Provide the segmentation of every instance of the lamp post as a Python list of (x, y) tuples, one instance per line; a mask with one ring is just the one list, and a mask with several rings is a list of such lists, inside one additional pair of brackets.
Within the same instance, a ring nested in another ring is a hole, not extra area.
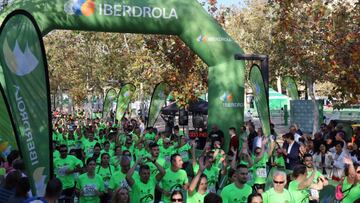
[(253, 60), (260, 61), (261, 63), (260, 68), (261, 66), (261, 71), (262, 73), (265, 86), (266, 92), (267, 101), (269, 101), (269, 91), (268, 93), (269, 87), (269, 60), (268, 55), (249, 54), (235, 54), (235, 60)]

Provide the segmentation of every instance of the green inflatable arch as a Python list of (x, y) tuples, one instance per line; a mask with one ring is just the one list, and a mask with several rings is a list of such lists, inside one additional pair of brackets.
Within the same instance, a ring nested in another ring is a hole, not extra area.
[[(4, 88), (8, 99), (12, 104), (11, 108), (20, 140), (19, 145), (22, 149), (27, 166), (34, 176), (33, 190), (39, 193), (43, 179), (47, 180), (50, 175), (49, 158), (40, 158), (47, 152), (45, 148), (37, 149), (46, 145), (51, 129), (47, 126), (51, 126), (47, 64), (42, 39), (49, 32), (57, 29), (70, 30), (154, 34), (178, 35), (209, 67), (208, 82), (209, 94), (208, 130), (211, 125), (216, 123), (225, 134), (226, 147), (229, 142), (227, 130), (232, 126), (238, 129), (243, 125), (244, 105), (244, 80), (245, 66), (243, 61), (237, 61), (233, 58), (235, 53), (244, 53), (239, 46), (204, 9), (196, 0), (52, 0), (16, 0), (3, 11), (0, 16), (1, 28), (0, 47), (2, 51), (0, 55), (2, 71), (0, 73), (0, 81)], [(18, 59), (24, 56), (26, 60)], [(40, 110), (42, 114), (35, 114)], [(46, 159), (48, 165), (44, 164)]]

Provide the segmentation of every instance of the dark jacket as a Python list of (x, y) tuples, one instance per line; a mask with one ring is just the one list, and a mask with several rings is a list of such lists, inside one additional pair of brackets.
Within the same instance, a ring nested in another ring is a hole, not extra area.
[[(290, 153), (287, 154), (284, 158), (286, 162), (286, 169), (291, 170), (293, 170), (295, 166), (301, 164), (299, 155), (300, 151), (300, 145), (296, 142), (295, 141), (291, 149)], [(287, 150), (288, 150), (289, 145), (286, 141), (283, 145), (283, 148)]]

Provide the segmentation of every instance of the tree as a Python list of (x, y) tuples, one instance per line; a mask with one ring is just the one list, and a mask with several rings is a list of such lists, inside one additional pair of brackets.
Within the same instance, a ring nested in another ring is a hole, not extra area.
[[(272, 2), (273, 32), (272, 48), (278, 52), (274, 58), (278, 61), (281, 74), (285, 69), (289, 69), (298, 76), (302, 78), (306, 83), (310, 97), (314, 103), (314, 120), (318, 121), (318, 111), (315, 102), (315, 90), (314, 83), (318, 82), (333, 81), (336, 86), (332, 94), (336, 96), (340, 93), (342, 101), (351, 102), (351, 98), (359, 94), (357, 88), (353, 89), (351, 85), (359, 86), (359, 81), (353, 80), (359, 63), (355, 64), (352, 59), (357, 59), (357, 54), (353, 51), (358, 49), (358, 39), (355, 38), (359, 32), (359, 26), (355, 26), (351, 16), (359, 14), (352, 14), (353, 10), (358, 10), (358, 6), (352, 7), (344, 1), (339, 1), (335, 4), (330, 4), (321, 0), (305, 1), (276, 0)], [(351, 78), (345, 82), (352, 84), (346, 87), (344, 81), (344, 74)], [(314, 121), (313, 133), (318, 130), (318, 123)]]

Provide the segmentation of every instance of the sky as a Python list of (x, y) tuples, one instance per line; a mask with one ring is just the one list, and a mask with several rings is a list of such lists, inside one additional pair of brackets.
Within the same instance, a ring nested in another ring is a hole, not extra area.
[(242, 4), (243, 4), (243, 0), (217, 0), (218, 4), (221, 5), (229, 6), (234, 5), (238, 6)]

